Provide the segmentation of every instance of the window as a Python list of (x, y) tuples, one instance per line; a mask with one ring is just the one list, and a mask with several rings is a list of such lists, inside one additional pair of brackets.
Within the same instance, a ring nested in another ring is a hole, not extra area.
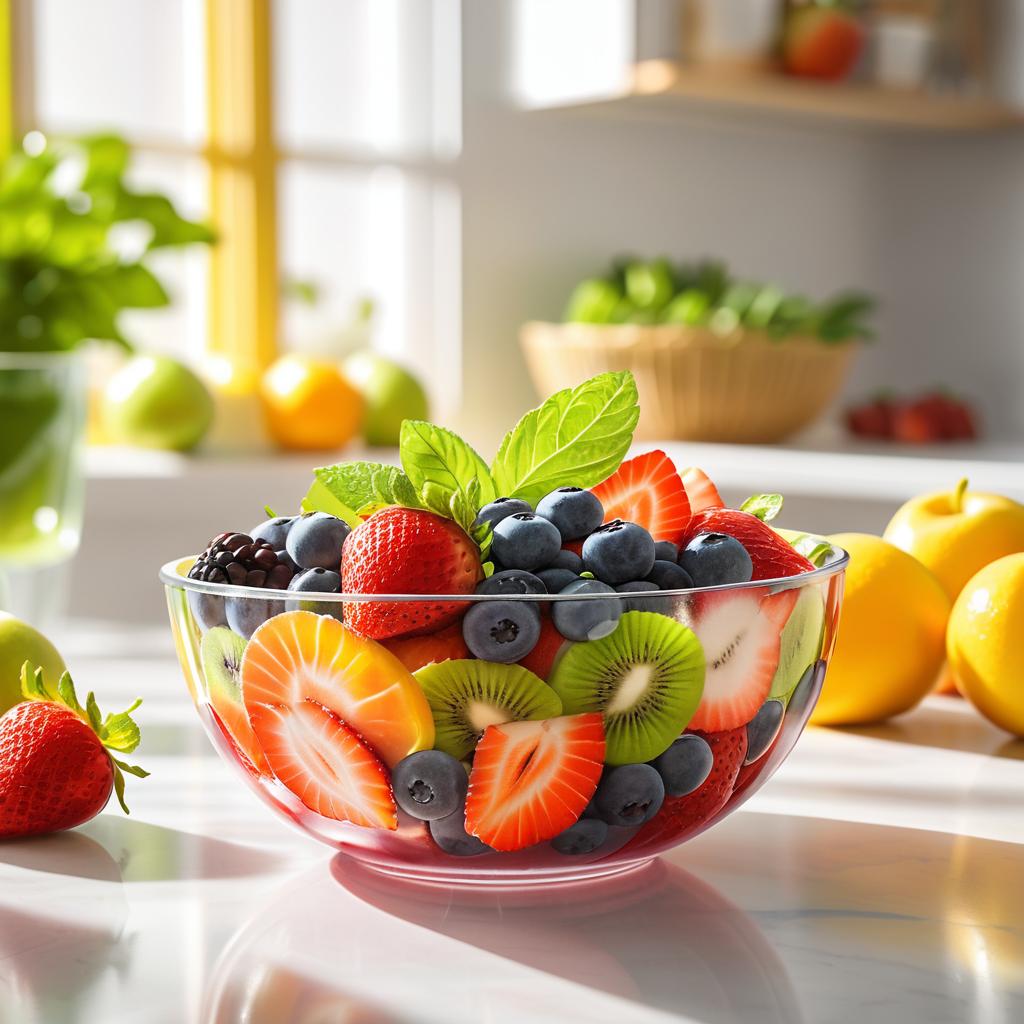
[[(460, 53), (458, 0), (89, 0), (15, 0), (18, 132), (34, 127), (56, 134), (114, 129), (136, 147), (135, 178), (169, 193), (189, 215), (213, 218), (225, 241), (215, 252), (170, 253), (159, 266), (176, 300), (171, 310), (135, 315), (125, 325), (146, 347), (196, 356), (211, 348), (264, 361), (275, 347), (338, 348), (360, 299), (371, 298), (376, 311), (374, 345), (408, 362), (431, 384), (441, 413), (458, 400), (459, 252)], [(261, 280), (313, 282), (319, 296), (314, 306), (261, 293), (259, 271), (246, 263), (271, 258)], [(269, 311), (269, 347), (251, 338), (260, 310)]]

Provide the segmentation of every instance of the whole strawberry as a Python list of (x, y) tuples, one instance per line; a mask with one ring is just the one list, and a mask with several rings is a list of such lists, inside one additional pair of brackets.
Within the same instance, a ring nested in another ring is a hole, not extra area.
[[(342, 557), (342, 588), (345, 593), (381, 594), (471, 594), (481, 576), (479, 548), (455, 522), (425, 510), (393, 506), (380, 510), (356, 528), (345, 541)], [(344, 610), (345, 625), (366, 636), (378, 640), (442, 629), (457, 620), (469, 605), (463, 602), (373, 602), (346, 602)]]
[(113, 790), (125, 812), (123, 771), (143, 778), (149, 773), (114, 758), (110, 751), (128, 753), (139, 743), (139, 729), (130, 716), (139, 701), (123, 713), (101, 717), (92, 692), (88, 696), (84, 709), (79, 702), (69, 675), (65, 673), (58, 684), (58, 701), (50, 700), (43, 686), (42, 671), (25, 664), (22, 670), (22, 689), (25, 699), (0, 718), (0, 838), (13, 838), (70, 829), (91, 819), (104, 808)]

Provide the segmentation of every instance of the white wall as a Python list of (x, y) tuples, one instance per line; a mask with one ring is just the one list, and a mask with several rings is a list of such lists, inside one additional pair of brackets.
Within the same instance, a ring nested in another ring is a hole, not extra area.
[(512, 3), (463, 4), (464, 94), (463, 224), (464, 370), (467, 389), (460, 426), (484, 447), (536, 398), (516, 346), (517, 327), (528, 318), (557, 317), (573, 284), (620, 253), (724, 256), (740, 274), (769, 279), (819, 297), (848, 286), (868, 288), (880, 297), (880, 341), (862, 357), (851, 384), (851, 395), (884, 386), (912, 389), (940, 382), (962, 389), (979, 401), (992, 430), (1003, 437), (1024, 432), (1024, 301), (1024, 136), (903, 136), (780, 121), (768, 116), (739, 119), (698, 114), (685, 121), (640, 122), (586, 114), (517, 111), (507, 97)]

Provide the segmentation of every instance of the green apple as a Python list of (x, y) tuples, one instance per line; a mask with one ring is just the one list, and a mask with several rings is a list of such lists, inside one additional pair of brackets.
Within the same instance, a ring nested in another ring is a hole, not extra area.
[(56, 685), (66, 668), (63, 659), (51, 642), (35, 628), (7, 613), (0, 611), (0, 715), (22, 701), (20, 678), (22, 666), (27, 660), (33, 667), (43, 668), (46, 690), (56, 696)]
[(426, 419), (428, 415), (428, 402), (422, 385), (410, 372), (392, 360), (370, 350), (361, 350), (348, 357), (344, 364), (344, 372), (349, 381), (363, 394), (366, 405), (363, 424), (364, 441), (373, 446), (398, 446), (402, 421), (406, 419)]
[(104, 392), (102, 406), (103, 425), (112, 441), (141, 447), (188, 451), (200, 442), (212, 423), (214, 407), (210, 392), (196, 374), (180, 362), (167, 356), (140, 355), (132, 358), (111, 377)]

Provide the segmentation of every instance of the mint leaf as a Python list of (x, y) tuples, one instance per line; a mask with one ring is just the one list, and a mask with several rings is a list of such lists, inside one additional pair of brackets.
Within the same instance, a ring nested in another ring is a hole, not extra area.
[(742, 503), (739, 509), (753, 515), (767, 523), (775, 519), (783, 507), (784, 499), (782, 495), (777, 493), (766, 493), (752, 496)]
[(323, 483), (315, 479), (306, 495), (302, 500), (300, 506), (303, 513), (318, 511), (325, 512), (343, 520), (354, 529), (363, 521), (360, 516), (331, 493)]
[(556, 487), (569, 486), (590, 487), (604, 480), (617, 469), (629, 448), (639, 415), (636, 386), (631, 372), (600, 374), (572, 389), (566, 389), (553, 395), (538, 408), (528, 412), (504, 438), (491, 468), (497, 492), (505, 496), (521, 498), (533, 504)]
[(424, 421), (407, 420), (402, 423), (400, 438), (400, 451), (403, 467), (424, 506), (441, 515), (452, 518), (468, 531), (471, 527), (479, 508), (493, 500), (497, 496), (491, 474), (485, 462), (469, 444), (452, 432)]
[(408, 507), (417, 507), (419, 503), (416, 491), (409, 479), (398, 467), (367, 462), (350, 462), (319, 468), (314, 471), (315, 478), (325, 486), (330, 493), (348, 507), (357, 510), (370, 505), (402, 505)]

